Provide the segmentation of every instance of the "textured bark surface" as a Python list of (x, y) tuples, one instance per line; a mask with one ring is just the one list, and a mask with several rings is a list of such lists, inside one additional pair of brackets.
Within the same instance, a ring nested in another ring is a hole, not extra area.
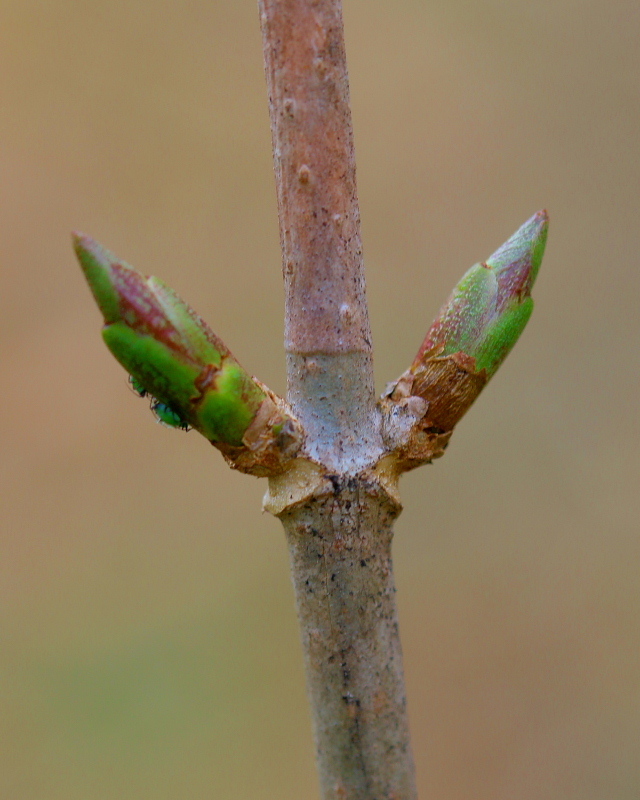
[(416, 797), (415, 779), (409, 739), (402, 663), (391, 559), (392, 522), (397, 510), (389, 506), (374, 485), (358, 479), (336, 480), (334, 493), (311, 502), (282, 516), (289, 544), (296, 600), (301, 629), (309, 695), (313, 705), (318, 764), (323, 800), (411, 800)]
[(336, 0), (260, 0), (260, 7), (274, 154), (286, 299), (285, 344), (288, 353), (371, 351), (371, 337), (366, 305), (353, 141), (341, 6)]
[(307, 434), (308, 456), (333, 471), (354, 473), (380, 457), (383, 447), (374, 393), (371, 336), (366, 302), (352, 128), (341, 7), (337, 0), (260, 0), (260, 6), (279, 213), (285, 292), (285, 347), (287, 355), (288, 401)]
[(323, 800), (414, 800), (416, 793), (409, 735), (391, 560), (392, 520), (401, 507), (394, 500), (395, 473), (388, 469), (390, 492), (374, 468), (385, 453), (380, 412), (374, 397), (371, 338), (366, 304), (352, 130), (340, 0), (259, 0), (274, 154), (286, 300), (285, 345), (287, 354), (288, 400), (306, 435), (296, 462), (288, 472), (271, 480), (264, 507), (282, 519), (288, 538), (313, 719)]

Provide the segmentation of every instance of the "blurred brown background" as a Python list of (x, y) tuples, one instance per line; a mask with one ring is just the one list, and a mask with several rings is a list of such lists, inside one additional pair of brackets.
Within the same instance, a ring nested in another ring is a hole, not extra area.
[[(0, 575), (0, 796), (9, 800), (315, 799), (318, 793), (285, 544), (277, 521), (259, 512), (264, 483), (229, 471), (205, 440), (158, 427), (100, 340), (100, 319), (70, 249), (69, 231), (88, 232), (143, 271), (161, 275), (197, 308), (249, 368), (278, 391), (284, 391), (280, 257), (258, 18), (254, 0), (61, 2), (4, 0), (0, 6), (1, 534)], [(421, 796), (441, 800), (636, 800), (640, 795), (639, 364), (640, 6), (636, 0), (435, 0), (344, 0), (368, 283), (379, 388), (406, 368), (435, 313), (464, 269), (487, 256), (539, 207), (551, 212), (549, 244), (535, 293), (536, 312), (521, 342), (456, 432), (445, 459), (405, 477), (395, 553), (411, 717)]]

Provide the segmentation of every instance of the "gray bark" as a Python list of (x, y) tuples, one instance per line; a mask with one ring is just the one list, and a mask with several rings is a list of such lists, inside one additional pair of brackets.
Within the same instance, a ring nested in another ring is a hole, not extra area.
[(287, 534), (305, 661), (308, 689), (313, 711), (322, 800), (409, 800), (417, 796), (409, 738), (403, 672), (391, 558), (392, 522), (395, 511), (376, 487), (361, 480), (336, 480), (334, 493), (281, 516)]
[(323, 800), (416, 800), (416, 789), (410, 745), (391, 556), (392, 522), (400, 509), (395, 490), (397, 472), (383, 466), (385, 450), (378, 407), (374, 398), (371, 338), (366, 301), (341, 5), (340, 0), (259, 0), (272, 132), (286, 299), (285, 341), (288, 373), (288, 400), (305, 433), (305, 445), (290, 471), (271, 480), (265, 507), (282, 519), (288, 540), (311, 706)]

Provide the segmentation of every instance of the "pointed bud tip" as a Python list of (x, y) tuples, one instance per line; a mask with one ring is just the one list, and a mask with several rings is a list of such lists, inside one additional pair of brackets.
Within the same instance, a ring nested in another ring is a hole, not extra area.
[(85, 240), (91, 240), (88, 236), (79, 231), (71, 231), (71, 235), (74, 246), (78, 246)]
[(539, 236), (541, 232), (546, 231), (549, 221), (549, 215), (545, 208), (538, 211), (527, 220), (515, 233), (512, 238), (525, 235), (529, 237)]
[(100, 253), (104, 254), (105, 250), (91, 237), (78, 231), (73, 231), (71, 235), (74, 249), (79, 258), (81, 254), (88, 253), (96, 255)]
[(75, 230), (72, 234), (72, 242), (74, 249), (83, 269), (86, 269), (89, 264), (108, 270), (113, 266), (121, 263), (117, 257), (109, 250), (92, 237)]
[(118, 293), (114, 287), (112, 270), (113, 256), (93, 239), (87, 235), (77, 232), (72, 232), (72, 241), (76, 255), (95, 300), (102, 313), (106, 324), (118, 321), (122, 317)]
[[(518, 324), (506, 324), (501, 317), (511, 320), (511, 312), (527, 302), (541, 264), (546, 242), (549, 219), (547, 211), (543, 209), (532, 216), (502, 245), (485, 262), (474, 265), (461, 279), (431, 327), (413, 363), (420, 363), (425, 355), (436, 351), (446, 357), (460, 351), (476, 358), (482, 351), (485, 355), (481, 362), (491, 375), (516, 340), (531, 312), (514, 314)], [(493, 343), (490, 348), (486, 342)]]
[(502, 245), (485, 262), (497, 272), (510, 266), (517, 261), (527, 258), (535, 268), (539, 266), (547, 236), (549, 219), (546, 210), (540, 210), (528, 220)]
[(532, 225), (537, 231), (535, 238), (535, 244), (533, 250), (533, 264), (536, 274), (541, 264), (547, 239), (549, 223), (549, 217), (547, 211), (543, 209), (535, 214), (532, 218)]
[(548, 230), (548, 215), (545, 209), (535, 214), (528, 220), (500, 247), (485, 262), (486, 266), (493, 271), (498, 281), (499, 289), (496, 311), (499, 313), (516, 297), (521, 301), (530, 295), (540, 267), (545, 249)]
[(523, 242), (528, 242), (531, 255), (532, 268), (537, 272), (541, 263), (548, 234), (549, 218), (547, 211), (543, 209), (534, 214), (519, 230), (515, 235), (521, 235)]

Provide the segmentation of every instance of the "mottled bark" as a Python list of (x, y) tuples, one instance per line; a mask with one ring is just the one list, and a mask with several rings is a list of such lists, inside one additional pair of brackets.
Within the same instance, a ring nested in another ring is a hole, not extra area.
[(285, 341), (288, 375), (288, 400), (305, 433), (305, 443), (292, 470), (272, 480), (264, 506), (282, 519), (288, 539), (314, 727), (323, 800), (415, 800), (416, 791), (409, 737), (391, 558), (392, 520), (401, 509), (388, 485), (376, 466), (385, 452), (379, 412), (374, 396), (371, 337), (366, 304), (352, 130), (340, 0), (259, 0), (272, 132), (286, 299)]
[(371, 353), (371, 338), (366, 304), (355, 169), (355, 163), (341, 7), (337, 0), (260, 0), (265, 62), (271, 120), (286, 299), (285, 342), (287, 351), (297, 353), (358, 351)]
[(416, 796), (406, 713), (406, 703), (391, 558), (392, 522), (396, 512), (372, 483), (350, 479), (336, 483), (334, 492), (281, 516), (289, 543), (298, 615), (300, 620), (309, 694), (314, 708), (317, 754), (323, 799), (354, 798), (372, 800), (408, 799)]
[(308, 434), (309, 449), (314, 458), (337, 471), (354, 470), (381, 455), (382, 447), (374, 395), (371, 336), (366, 303), (348, 83), (340, 2), (333, 0), (261, 0), (260, 5), (273, 146), (285, 288), (285, 347), (287, 355), (289, 403)]

